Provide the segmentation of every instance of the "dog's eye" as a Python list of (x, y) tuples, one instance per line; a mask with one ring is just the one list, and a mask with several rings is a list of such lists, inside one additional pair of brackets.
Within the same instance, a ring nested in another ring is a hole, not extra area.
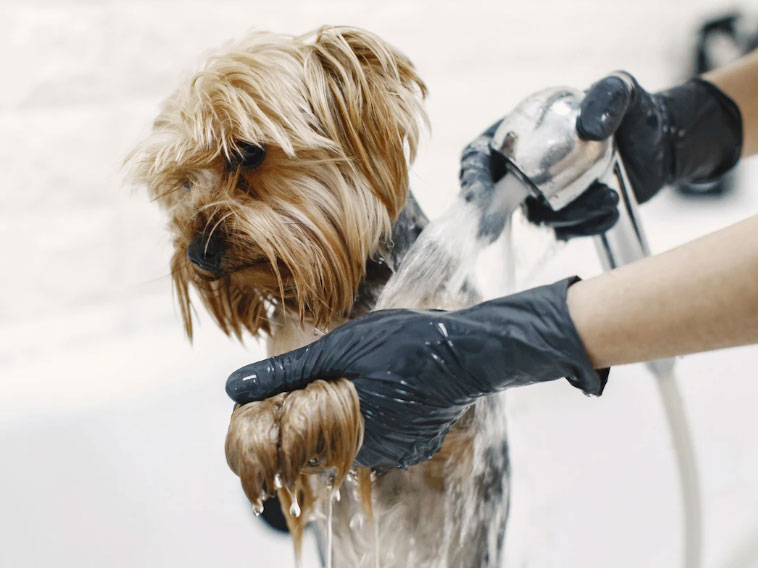
[(252, 169), (258, 167), (264, 161), (266, 154), (265, 146), (252, 144), (245, 142), (238, 142), (237, 144), (238, 152), (232, 158), (229, 165), (233, 169), (240, 166), (245, 169)]
[(182, 188), (188, 191), (191, 190), (191, 183), (189, 182), (185, 182), (184, 184), (183, 182)]

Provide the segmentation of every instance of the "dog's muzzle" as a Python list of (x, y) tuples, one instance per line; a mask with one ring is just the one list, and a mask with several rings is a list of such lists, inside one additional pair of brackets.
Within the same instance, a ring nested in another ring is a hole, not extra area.
[(220, 271), (225, 245), (221, 239), (207, 239), (201, 236), (194, 239), (190, 242), (187, 251), (187, 258), (197, 267), (210, 272), (216, 272)]

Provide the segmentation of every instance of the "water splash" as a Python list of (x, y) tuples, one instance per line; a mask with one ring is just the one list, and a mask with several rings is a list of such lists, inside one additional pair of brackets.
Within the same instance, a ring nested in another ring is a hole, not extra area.
[[(363, 568), (398, 565), (396, 561), (421, 568), (468, 565), (474, 557), (480, 559), (482, 566), (496, 567), (501, 557), (509, 488), (504, 404), (502, 394), (479, 400), (466, 428), (472, 435), (463, 452), (472, 465), (466, 474), (445, 477), (442, 502), (434, 503), (434, 514), (442, 514), (443, 518), (423, 518), (429, 527), (403, 524), (402, 515), (382, 516), (399, 504), (390, 505), (379, 499), (374, 513), (365, 516), (351, 508), (361, 504), (355, 471), (348, 473), (347, 483), (354, 486), (352, 492), (347, 488), (337, 512), (352, 535), (346, 535), (339, 524), (337, 538), (360, 544), (349, 561), (342, 557), (343, 548), (339, 548), (338, 563)], [(428, 225), (403, 257), (397, 270), (380, 294), (375, 309), (402, 308), (432, 308), (455, 309), (516, 290), (522, 267), (517, 267), (513, 241), (525, 237), (513, 217), (528, 190), (513, 176), (506, 176), (494, 192), (471, 199), (471, 195), (461, 195), (442, 216)], [(333, 493), (325, 478), (328, 496), (323, 504), (321, 520), (326, 516), (326, 567), (331, 568), (333, 560)], [(478, 263), (484, 259), (499, 271), (487, 282)], [(532, 246), (526, 257), (529, 268), (545, 259), (543, 255), (534, 254)], [(408, 511), (408, 518), (416, 518), (419, 511)], [(420, 486), (428, 487), (428, 481), (419, 478)], [(371, 474), (371, 486), (380, 485)], [(423, 534), (431, 526), (434, 534)], [(444, 338), (447, 330), (439, 329)]]
[[(522, 202), (527, 191), (522, 183), (514, 176), (507, 175), (499, 183), (494, 193), (472, 200), (462, 194), (441, 217), (429, 223), (402, 260), (399, 269), (386, 285), (378, 299), (375, 309), (469, 305), (481, 300), (481, 295), (476, 284), (476, 263), (481, 253), (495, 242), (502, 234), (511, 235), (511, 218)], [(501, 258), (503, 266), (511, 266), (508, 258)], [(492, 225), (498, 226), (499, 231), (493, 232)], [(515, 280), (515, 276), (511, 276), (508, 280)]]
[(333, 469), (326, 472), (322, 475), (324, 486), (326, 490), (326, 541), (325, 545), (326, 551), (325, 568), (333, 568), (333, 516), (334, 492), (335, 472)]
[[(514, 176), (506, 176), (491, 194), (477, 196), (475, 200), (464, 194), (439, 218), (428, 225), (404, 257), (399, 269), (381, 293), (375, 309), (412, 307), (453, 309), (516, 291), (518, 285), (514, 240), (526, 235), (514, 229), (513, 217), (529, 190)], [(414, 566), (462, 565), (472, 561), (466, 554), (477, 554), (486, 566), (496, 566), (502, 554), (503, 533), (508, 510), (508, 459), (503, 396), (497, 395), (477, 402), (469, 429), (476, 433), (469, 444), (472, 469), (463, 479), (449, 477), (446, 481), (443, 524), (438, 545), (440, 550), (436, 560), (421, 559), (411, 533), (403, 552), (405, 562), (414, 555)], [(485, 257), (484, 252), (497, 272), (483, 287), (478, 261)], [(379, 534), (374, 534), (376, 566), (379, 560)], [(544, 257), (531, 252), (530, 268), (535, 260), (543, 261)], [(484, 487), (487, 493), (486, 499), (481, 493)]]

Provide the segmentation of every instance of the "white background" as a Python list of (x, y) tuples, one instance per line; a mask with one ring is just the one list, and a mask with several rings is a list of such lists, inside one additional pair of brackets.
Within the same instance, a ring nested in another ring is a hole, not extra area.
[[(223, 457), (223, 441), (231, 406), (222, 389), (228, 372), (264, 355), (253, 340), (244, 347), (226, 338), (203, 316), (193, 347), (184, 339), (172, 297), (168, 272), (169, 244), (161, 216), (142, 191), (125, 187), (119, 165), (127, 152), (147, 131), (160, 102), (192, 68), (201, 52), (251, 28), (300, 33), (326, 23), (360, 25), (378, 33), (410, 55), (430, 89), (431, 136), (426, 138), (413, 174), (413, 189), (430, 217), (439, 214), (455, 197), (459, 153), (462, 146), (529, 92), (557, 83), (584, 87), (610, 70), (626, 68), (651, 90), (672, 85), (687, 75), (695, 30), (700, 20), (732, 6), (711, 0), (429, 2), (263, 1), (5, 0), (0, 5), (0, 477), (0, 567), (72, 566), (290, 566), (292, 553), (287, 539), (269, 531), (254, 517)], [(681, 523), (671, 450), (652, 380), (641, 365), (615, 369), (603, 398), (587, 400), (563, 382), (511, 392), (510, 416), (513, 470), (513, 509), (507, 534), (508, 567), (671, 567), (678, 563)], [(678, 366), (688, 412), (693, 422), (704, 492), (706, 567), (758, 567), (757, 347), (683, 358)], [(653, 248), (659, 252), (758, 211), (758, 169), (754, 160), (741, 167), (739, 188), (725, 200), (686, 200), (667, 192), (643, 208), (643, 217)], [(590, 242), (568, 245), (545, 276), (593, 275), (599, 268)]]

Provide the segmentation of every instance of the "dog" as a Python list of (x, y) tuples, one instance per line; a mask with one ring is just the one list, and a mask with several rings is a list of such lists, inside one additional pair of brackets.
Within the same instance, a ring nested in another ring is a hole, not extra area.
[[(373, 308), (379, 294), (427, 222), (409, 191), (408, 172), (416, 153), (421, 130), (427, 121), (423, 106), (426, 88), (408, 58), (374, 34), (350, 27), (325, 27), (298, 37), (256, 31), (206, 56), (201, 67), (165, 102), (149, 136), (127, 157), (132, 179), (147, 186), (150, 195), (168, 214), (174, 250), (170, 268), (187, 336), (193, 337), (192, 300), (197, 296), (224, 332), (241, 339), (245, 333), (268, 336), (271, 355), (305, 345), (330, 329)], [(341, 500), (333, 505), (334, 566), (500, 566), (508, 499), (508, 465), (501, 398), (491, 397), (477, 403), (448, 436), (443, 450), (428, 463), (380, 475), (373, 483), (368, 515), (366, 494), (343, 489)], [(257, 422), (233, 419), (227, 439), (227, 458), (257, 509), (263, 496), (294, 487), (282, 508), (297, 539), (304, 523), (314, 518), (326, 534), (323, 513), (332, 496), (316, 483), (298, 481), (298, 471), (271, 477), (283, 458), (281, 439), (286, 400), (268, 405), (273, 422), (259, 421), (263, 414), (254, 408)], [(362, 429), (360, 414), (352, 415), (346, 452), (358, 451)], [(291, 506), (299, 497), (314, 505), (300, 515), (292, 514)], [(249, 438), (265, 437), (268, 450), (252, 451)], [(272, 468), (261, 474), (266, 451)], [(263, 422), (279, 432), (273, 441)], [(492, 442), (483, 442), (478, 433), (487, 430)], [(338, 484), (348, 475), (344, 466), (339, 472)]]

